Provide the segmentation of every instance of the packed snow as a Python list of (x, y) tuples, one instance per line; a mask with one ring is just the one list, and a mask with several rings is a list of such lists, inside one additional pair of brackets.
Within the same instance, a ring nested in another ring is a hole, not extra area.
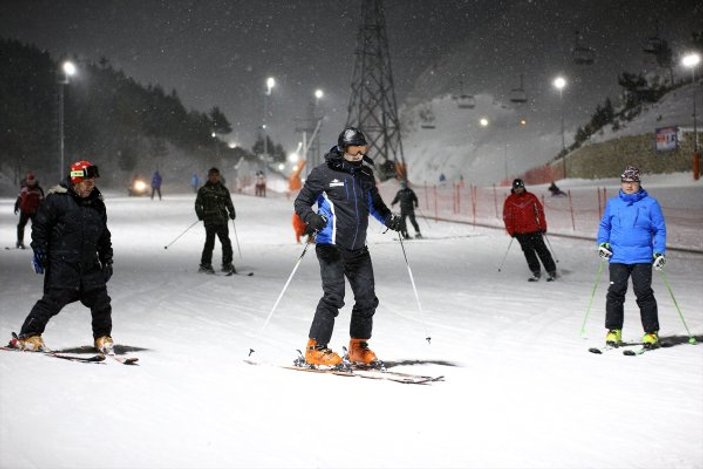
[[(193, 194), (165, 194), (162, 202), (107, 192), (106, 200), (115, 253), (115, 273), (107, 288), (112, 298), (115, 341), (122, 350), (139, 358), (139, 366), (129, 367), (110, 360), (100, 365), (66, 362), (34, 353), (0, 352), (0, 468), (18, 468), (445, 467), (506, 468), (703, 468), (703, 346), (687, 344), (688, 333), (660, 274), (655, 274), (654, 287), (660, 310), (661, 336), (673, 346), (627, 358), (618, 350), (595, 356), (587, 348), (602, 345), (607, 271), (596, 286), (592, 309), (585, 322), (585, 337), (580, 334), (600, 263), (591, 240), (560, 236), (558, 228), (549, 238), (561, 275), (556, 282), (527, 283), (528, 271), (521, 251), (501, 229), (420, 219), (424, 239), (404, 241), (408, 265), (395, 235), (372, 221), (368, 243), (373, 261), (380, 304), (370, 345), (383, 360), (414, 362), (390, 370), (444, 376), (444, 380), (423, 386), (291, 371), (277, 365), (290, 365), (304, 345), (321, 288), (314, 248), (309, 248), (275, 312), (271, 309), (303, 251), (291, 229), (292, 200), (278, 194), (264, 199), (235, 194), (236, 232), (230, 230), (238, 271), (255, 275), (213, 276), (196, 273), (205, 232), (199, 223), (166, 249), (195, 219)], [(31, 250), (1, 249), (0, 254), (0, 337), (17, 330), (42, 291), (42, 279), (30, 267)], [(665, 273), (691, 334), (703, 341), (702, 254), (671, 250)], [(91, 344), (90, 314), (84, 306), (73, 303), (52, 319), (43, 337), (52, 349), (68, 349)], [(16, 217), (12, 216), (13, 199), (0, 199), (0, 246), (14, 246)], [(626, 302), (625, 340), (637, 341), (643, 334), (632, 290)], [(349, 292), (330, 345), (339, 352), (347, 342), (352, 296)], [(677, 200), (678, 191), (692, 188), (660, 180), (652, 195)], [(696, 247), (700, 233), (686, 230), (689, 244)], [(667, 228), (675, 238), (678, 225), (674, 219)], [(384, 183), (385, 201), (395, 188)], [(214, 261), (219, 264), (221, 249), (216, 243)], [(418, 304), (409, 275), (411, 271), (417, 288)]]

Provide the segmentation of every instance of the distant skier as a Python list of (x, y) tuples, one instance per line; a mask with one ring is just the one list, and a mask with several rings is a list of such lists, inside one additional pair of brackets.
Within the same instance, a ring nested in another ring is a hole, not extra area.
[(418, 207), (418, 200), (414, 191), (408, 187), (406, 181), (400, 181), (400, 189), (391, 203), (391, 207), (400, 202), (400, 215), (402, 222), (401, 233), (406, 240), (410, 238), (407, 228), (406, 218), (409, 218), (414, 228), (416, 238), (421, 238), (420, 229), (415, 217), (414, 209)]
[(548, 188), (552, 196), (557, 197), (562, 197), (568, 195), (560, 189), (555, 183), (553, 180)]
[(197, 192), (200, 186), (200, 179), (197, 173), (193, 172), (191, 179), (191, 184), (194, 193), (198, 193)]
[(208, 171), (208, 180), (198, 191), (195, 203), (195, 209), (198, 219), (203, 221), (206, 232), (206, 238), (201, 257), (199, 272), (214, 274), (214, 270), (212, 266), (212, 257), (216, 236), (218, 237), (222, 246), (222, 272), (237, 272), (232, 262), (233, 258), (233, 252), (228, 230), (228, 219), (234, 220), (236, 215), (229, 190), (220, 182), (220, 171), (214, 167)]
[(153, 201), (155, 193), (158, 193), (159, 200), (162, 200), (161, 188), (162, 182), (162, 177), (157, 169), (153, 174), (151, 183), (152, 189), (151, 198)]
[(257, 171), (256, 175), (255, 190), (255, 196), (266, 197), (266, 177), (263, 171)]
[(32, 227), (33, 266), (37, 274), (44, 274), (44, 295), (33, 307), (22, 326), (18, 340), (11, 343), (16, 347), (23, 350), (37, 351), (46, 350), (42, 335), (50, 318), (58, 314), (65, 305), (78, 301), (91, 309), (94, 346), (100, 351), (109, 353), (113, 349), (111, 310), (111, 300), (108, 295), (106, 285), (113, 273), (113, 252), (105, 205), (101, 194), (95, 185), (95, 180), (99, 175), (98, 168), (88, 161), (82, 160), (72, 163), (67, 181), (50, 189), (45, 200), (41, 205)]
[(538, 281), (541, 277), (540, 259), (548, 275), (547, 281), (553, 281), (556, 277), (556, 267), (553, 259), (543, 240), (543, 235), (547, 230), (547, 224), (542, 205), (536, 196), (525, 189), (524, 180), (517, 178), (512, 183), (511, 195), (506, 198), (503, 209), (503, 219), (506, 230), (510, 236), (517, 239), (520, 244), (532, 275), (529, 281)]
[(16, 216), (19, 212), (19, 221), (17, 227), (17, 236), (16, 247), (20, 249), (25, 249), (24, 240), (24, 233), (26, 224), (30, 219), (34, 225), (35, 216), (44, 197), (44, 191), (40, 186), (36, 177), (32, 172), (28, 172), (25, 177), (20, 186), (20, 190), (14, 206), (14, 213)]
[(651, 286), (652, 278), (652, 267), (661, 271), (666, 261), (666, 229), (665, 220), (659, 203), (642, 188), (639, 169), (633, 166), (627, 166), (621, 176), (621, 187), (617, 197), (609, 199), (599, 226), (597, 241), (599, 255), (609, 261), (610, 284), (606, 298), (606, 311), (605, 326), (608, 331), (606, 337), (606, 344), (619, 345), (622, 341), (622, 330), (624, 322), (624, 304), (629, 278), (631, 277), (643, 328), (645, 333), (642, 341), (646, 347), (655, 348), (660, 345), (658, 334), (659, 328), (657, 303)]
[[(323, 295), (318, 304), (310, 330), (304, 358), (307, 364), (334, 366), (342, 362), (342, 358), (328, 347), (333, 331), (335, 319), (344, 305), (345, 287), (345, 276), (349, 282), (355, 299), (351, 315), (349, 353), (350, 362), (369, 364), (378, 360), (375, 354), (368, 346), (368, 341), (371, 337), (374, 313), (378, 305), (371, 259), (366, 243), (369, 213), (390, 229), (400, 231), (401, 220), (386, 207), (377, 189), (372, 169), (362, 163), (371, 161), (365, 154), (368, 150), (367, 142), (362, 132), (353, 127), (348, 127), (338, 136), (338, 144), (329, 151), (325, 158), (325, 162), (312, 170), (295, 201), (295, 210), (316, 234), (316, 249), (322, 281)], [(311, 207), (317, 202), (317, 214)]]

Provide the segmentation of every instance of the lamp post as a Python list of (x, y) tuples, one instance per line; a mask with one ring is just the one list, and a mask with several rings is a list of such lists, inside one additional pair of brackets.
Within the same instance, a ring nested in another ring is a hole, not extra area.
[(567, 176), (566, 165), (566, 150), (565, 146), (564, 125), (564, 117), (563, 94), (563, 90), (567, 83), (565, 78), (558, 76), (553, 80), (553, 86), (559, 90), (560, 100), (560, 107), (561, 133), (562, 147), (563, 169), (563, 176), (565, 180)]
[(695, 79), (695, 70), (701, 59), (699, 54), (695, 53), (689, 53), (682, 58), (682, 64), (686, 67), (691, 69), (693, 92), (693, 113), (692, 115), (693, 119), (694, 141), (693, 166), (693, 174), (694, 180), (698, 180), (700, 172), (700, 156), (698, 142), (696, 105), (697, 93), (697, 87)]
[(264, 143), (264, 157), (267, 161), (268, 157), (268, 146), (267, 129), (266, 131), (267, 124), (267, 120), (269, 112), (269, 97), (272, 93), (272, 90), (275, 86), (275, 79), (272, 77), (268, 77), (266, 81), (267, 88), (264, 97), (264, 113), (262, 126)]
[(682, 64), (686, 67), (691, 69), (693, 90), (693, 117), (694, 139), (694, 151), (698, 151), (697, 119), (696, 108), (696, 95), (695, 70), (701, 59), (699, 54), (695, 53), (691, 53), (686, 55), (682, 59)]
[(65, 61), (61, 67), (62, 78), (58, 81), (59, 89), (59, 107), (58, 112), (59, 126), (59, 153), (60, 157), (59, 172), (59, 179), (61, 179), (64, 173), (64, 88), (69, 82), (69, 77), (75, 75), (76, 71), (75, 65), (70, 61)]

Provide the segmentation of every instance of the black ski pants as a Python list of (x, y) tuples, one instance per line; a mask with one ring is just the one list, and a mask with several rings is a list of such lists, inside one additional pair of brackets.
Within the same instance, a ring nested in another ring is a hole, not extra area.
[(651, 286), (652, 280), (652, 263), (627, 264), (609, 263), (610, 285), (606, 297), (606, 316), (605, 325), (607, 329), (622, 329), (624, 322), (624, 305), (628, 284), (628, 280), (631, 276), (637, 303), (639, 307), (642, 325), (645, 333), (657, 332), (659, 328), (657, 303)]
[(310, 330), (309, 338), (315, 339), (319, 345), (327, 345), (331, 339), (335, 320), (344, 304), (345, 288), (345, 277), (347, 278), (353, 291), (355, 304), (352, 309), (350, 327), (350, 338), (368, 339), (371, 337), (374, 314), (379, 302), (375, 294), (375, 284), (372, 263), (367, 247), (356, 250), (348, 250), (332, 245), (322, 244), (316, 246), (316, 252), (320, 266), (323, 292), (323, 296), (319, 301)]
[(556, 268), (555, 263), (550, 252), (545, 245), (542, 233), (538, 232), (532, 233), (522, 233), (515, 236), (521, 247), (529, 268), (536, 277), (541, 275), (540, 259), (547, 273), (556, 273)]
[(112, 325), (111, 314), (111, 298), (108, 296), (106, 286), (87, 291), (61, 288), (50, 288), (46, 289), (42, 298), (33, 307), (22, 326), (20, 335), (25, 337), (43, 333), (47, 324), (51, 318), (56, 315), (68, 304), (78, 301), (91, 310), (93, 338), (111, 334)]
[(25, 227), (28, 221), (31, 220), (33, 224), (35, 219), (36, 213), (30, 213), (32, 214), (26, 212), (20, 211), (19, 221), (17, 227), (17, 242), (23, 242), (24, 238)]
[(232, 263), (233, 255), (232, 245), (229, 238), (228, 225), (226, 224), (205, 224), (206, 238), (201, 257), (201, 265), (211, 265), (213, 252), (215, 243), (215, 236), (218, 237), (222, 246), (222, 262), (223, 266)]
[(415, 216), (414, 210), (401, 210), (402, 231), (401, 233), (405, 238), (409, 238), (409, 235), (407, 231), (407, 225), (406, 218), (409, 218), (412, 225), (415, 231), (416, 235), (420, 233), (420, 229)]

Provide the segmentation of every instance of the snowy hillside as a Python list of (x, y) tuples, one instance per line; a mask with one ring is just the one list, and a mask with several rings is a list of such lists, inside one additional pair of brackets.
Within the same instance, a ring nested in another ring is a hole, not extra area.
[[(317, 262), (311, 248), (266, 329), (264, 323), (304, 247), (295, 243), (290, 223), (292, 200), (235, 196), (236, 218), (235, 263), (241, 272), (253, 271), (255, 276), (207, 276), (196, 272), (205, 233), (199, 224), (165, 251), (163, 247), (194, 222), (193, 195), (165, 195), (161, 202), (109, 193), (106, 202), (115, 251), (115, 274), (108, 286), (113, 303), (114, 336), (118, 345), (140, 358), (140, 367), (127, 367), (111, 361), (101, 365), (73, 363), (26, 353), (0, 352), (0, 468), (269, 468), (273, 467), (620, 468), (703, 468), (703, 348), (686, 344), (687, 332), (659, 273), (654, 280), (663, 338), (673, 346), (630, 358), (615, 350), (602, 355), (588, 354), (587, 347), (602, 345), (606, 273), (598, 283), (584, 338), (579, 335), (599, 264), (591, 242), (552, 236), (553, 250), (559, 253), (559, 280), (528, 284), (524, 256), (513, 246), (500, 273), (497, 269), (509, 240), (500, 230), (421, 220), (425, 238), (404, 243), (423, 311), (419, 312), (399, 243), (376, 222), (371, 223), (369, 242), (380, 301), (371, 345), (383, 360), (410, 362), (390, 370), (445, 376), (445, 381), (422, 386), (295, 372), (268, 365), (290, 364), (305, 343), (312, 314), (321, 292)], [(16, 331), (41, 292), (42, 279), (30, 269), (31, 251), (0, 250), (0, 338)], [(666, 274), (691, 333), (703, 341), (703, 301), (700, 294), (701, 255), (671, 251)], [(43, 337), (55, 350), (90, 345), (90, 315), (84, 306), (73, 303), (52, 320)], [(14, 243), (13, 199), (0, 199), (0, 247)], [(624, 339), (638, 341), (642, 332), (632, 292), (628, 293)], [(330, 345), (339, 351), (346, 344), (352, 297), (348, 296)], [(261, 366), (245, 364), (250, 347)], [(219, 243), (213, 260), (219, 261)]]
[[(446, 95), (405, 110), (403, 115), (408, 129), (403, 141), (405, 156), (409, 169), (409, 180), (418, 183), (428, 182), (435, 183), (442, 173), (450, 182), (458, 181), (462, 176), (466, 182), (481, 185), (489, 185), (546, 163), (553, 159), (561, 148), (561, 136), (558, 118), (551, 127), (543, 125), (551, 119), (549, 109), (533, 109), (524, 105), (510, 106), (495, 100), (491, 95), (475, 95), (475, 109), (460, 109), (452, 95)], [(597, 143), (625, 136), (651, 134), (653, 140), (654, 130), (659, 127), (678, 126), (691, 132), (692, 85), (688, 85), (670, 92), (658, 102), (644, 107), (641, 113), (632, 121), (620, 123), (621, 128), (614, 132), (610, 126), (592, 136), (589, 143)], [(435, 116), (434, 129), (422, 128), (421, 113), (429, 107)], [(566, 129), (565, 133), (567, 146), (572, 143), (575, 128), (586, 123), (589, 117), (584, 116), (583, 120)], [(480, 125), (480, 118), (486, 118), (489, 124), (485, 127)], [(535, 122), (541, 122), (537, 129), (531, 124)], [(526, 125), (520, 125), (520, 119), (525, 119)]]

